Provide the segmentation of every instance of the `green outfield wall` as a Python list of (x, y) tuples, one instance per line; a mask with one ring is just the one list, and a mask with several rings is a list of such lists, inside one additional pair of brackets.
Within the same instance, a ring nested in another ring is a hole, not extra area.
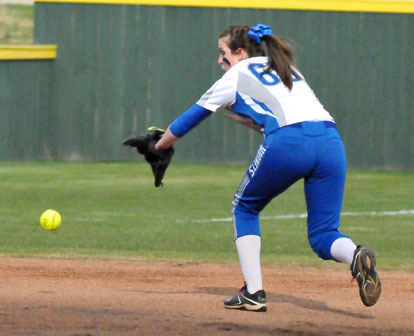
[(0, 160), (30, 160), (38, 158), (52, 158), (58, 154), (54, 150), (55, 133), (52, 109), (50, 105), (53, 84), (51, 80), (53, 61), (56, 56), (56, 46), (47, 45), (37, 46), (0, 46)]
[[(44, 98), (49, 104), (26, 111), (28, 119), (42, 117), (54, 134), (53, 139), (45, 138), (43, 142), (48, 150), (37, 149), (20, 156), (2, 143), (2, 159), (40, 159), (50, 157), (67, 160), (138, 160), (131, 149), (121, 147), (122, 138), (144, 132), (146, 127), (154, 125), (165, 127), (178, 115), (195, 102), (222, 74), (217, 62), (217, 35), (230, 24), (239, 23), (255, 24), (259, 22), (271, 25), (275, 33), (290, 38), (296, 42), (299, 67), (327, 110), (334, 116), (346, 144), (349, 166), (355, 168), (414, 169), (414, 110), (411, 103), (414, 98), (414, 1), (290, 1), (272, 1), (268, 9), (247, 7), (255, 7), (253, 2), (230, 1), (229, 9), (213, 1), (208, 3), (189, 1), (174, 2), (106, 1), (54, 1), (44, 0), (35, 2), (35, 43), (58, 45), (59, 54), (45, 75), (49, 74), (49, 90)], [(219, 111), (190, 133), (177, 146), (176, 160), (190, 162), (247, 163), (251, 161), (261, 140), (260, 136), (226, 119), (223, 111)], [(32, 122), (23, 127), (29, 137), (37, 134)], [(12, 114), (19, 113), (16, 106), (6, 111)], [(0, 75), (3, 70), (5, 61), (0, 61)], [(306, 7), (305, 3), (313, 3), (315, 8)], [(32, 68), (33, 74), (42, 71)]]

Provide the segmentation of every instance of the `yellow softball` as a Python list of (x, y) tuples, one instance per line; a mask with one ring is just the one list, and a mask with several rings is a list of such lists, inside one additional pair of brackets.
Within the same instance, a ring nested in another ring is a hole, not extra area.
[(49, 209), (42, 213), (42, 214), (40, 218), (40, 224), (44, 230), (52, 231), (55, 230), (59, 228), (61, 224), (61, 216), (57, 211), (50, 209)]

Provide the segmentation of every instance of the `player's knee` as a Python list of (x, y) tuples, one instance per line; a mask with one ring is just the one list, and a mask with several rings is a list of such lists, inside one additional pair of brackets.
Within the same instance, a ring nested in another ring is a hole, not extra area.
[(242, 236), (249, 235), (256, 235), (260, 236), (260, 229), (259, 218), (258, 214), (247, 211), (241, 207), (234, 207), (232, 212), (233, 214), (234, 236), (234, 240)]
[(334, 260), (331, 254), (331, 246), (335, 240), (341, 237), (347, 237), (342, 234), (337, 230), (332, 230), (320, 232), (316, 234), (309, 236), (309, 242), (314, 252), (321, 258), (325, 260)]

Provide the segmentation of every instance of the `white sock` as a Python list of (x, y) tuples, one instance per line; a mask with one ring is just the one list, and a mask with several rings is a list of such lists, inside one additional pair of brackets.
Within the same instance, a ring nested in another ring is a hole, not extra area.
[(247, 285), (247, 289), (250, 294), (253, 294), (257, 291), (262, 289), (262, 281), (260, 259), (261, 237), (256, 235), (247, 235), (236, 239), (236, 245), (243, 274)]
[(331, 247), (331, 254), (335, 260), (341, 262), (349, 264), (353, 263), (352, 262), (354, 252), (357, 246), (355, 245), (351, 239), (343, 237), (341, 237), (334, 241)]

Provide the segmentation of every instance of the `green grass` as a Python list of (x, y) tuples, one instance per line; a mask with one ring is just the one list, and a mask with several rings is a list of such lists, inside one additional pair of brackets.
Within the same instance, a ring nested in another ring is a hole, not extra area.
[(33, 44), (33, 14), (34, 6), (30, 5), (0, 5), (0, 45), (16, 45)]
[[(78, 163), (40, 162), (34, 163), (0, 163), (0, 254), (16, 256), (43, 256), (76, 257), (166, 259), (218, 262), (233, 262), (237, 260), (233, 237), (232, 223), (228, 221), (193, 221), (217, 218), (229, 218), (233, 194), (245, 172), (245, 167), (172, 164), (166, 173), (164, 188), (155, 188), (149, 166), (143, 163)], [(382, 268), (414, 270), (414, 254), (413, 243), (414, 233), (414, 215), (385, 216), (381, 215), (342, 216), (341, 230), (352, 237), (354, 241), (375, 249)], [(344, 212), (385, 211), (394, 211), (414, 208), (414, 173), (349, 172), (344, 207)], [(312, 252), (306, 238), (306, 219), (263, 219), (261, 224), (263, 237), (262, 258), (264, 263), (331, 267), (336, 263), (320, 261)], [(303, 192), (303, 183), (299, 182), (271, 203), (263, 212), (263, 216), (271, 216), (306, 213)], [(62, 227), (53, 232), (43, 230), (38, 223), (42, 212), (50, 208), (59, 211), (62, 216)]]

